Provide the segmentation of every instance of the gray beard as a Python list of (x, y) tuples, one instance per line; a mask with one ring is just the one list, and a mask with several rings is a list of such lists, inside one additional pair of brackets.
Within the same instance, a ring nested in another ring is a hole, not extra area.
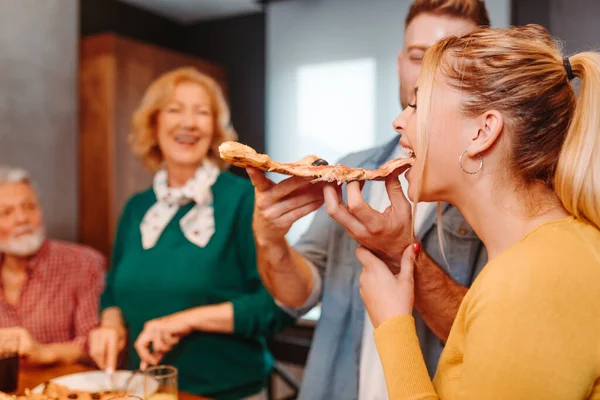
[(17, 237), (14, 232), (9, 239), (5, 241), (0, 241), (0, 253), (4, 253), (10, 255), (20, 257), (27, 257), (36, 253), (42, 245), (45, 239), (45, 232), (43, 228), (38, 228), (32, 233)]

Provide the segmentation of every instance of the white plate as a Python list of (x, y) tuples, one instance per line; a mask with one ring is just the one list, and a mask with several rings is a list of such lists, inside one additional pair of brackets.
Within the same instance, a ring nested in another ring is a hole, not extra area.
[[(52, 379), (51, 382), (62, 385), (74, 390), (93, 392), (100, 392), (104, 391), (115, 390), (125, 385), (126, 382), (133, 372), (129, 371), (115, 371), (111, 380), (109, 375), (103, 371), (90, 371), (67, 375)], [(131, 380), (127, 391), (134, 395), (144, 398), (144, 375), (138, 372)], [(150, 381), (150, 394), (157, 390), (158, 384), (156, 381)], [(40, 384), (31, 391), (34, 393), (42, 393), (44, 388), (44, 384)], [(116, 388), (111, 384), (114, 381)]]

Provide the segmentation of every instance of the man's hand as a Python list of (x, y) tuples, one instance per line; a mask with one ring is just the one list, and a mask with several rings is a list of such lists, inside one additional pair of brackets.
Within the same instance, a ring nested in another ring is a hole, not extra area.
[(89, 354), (99, 368), (111, 372), (116, 371), (118, 357), (120, 353), (124, 348), (126, 343), (126, 332), (125, 327), (119, 324), (101, 326), (91, 331), (89, 335)]
[(364, 200), (359, 182), (350, 182), (347, 186), (348, 205), (343, 203), (340, 186), (329, 184), (323, 190), (327, 213), (345, 228), (349, 235), (364, 247), (370, 250), (385, 262), (393, 273), (398, 273), (400, 269), (400, 261), (404, 250), (411, 242), (411, 228), (412, 220), (411, 207), (402, 190), (398, 177), (402, 171), (398, 170), (386, 178), (386, 189), (391, 205), (382, 213), (374, 210)]
[(47, 346), (36, 341), (27, 330), (21, 327), (0, 328), (0, 343), (14, 342), (18, 343), (18, 354), (26, 363), (34, 365), (44, 365), (54, 363), (58, 361), (56, 356), (49, 345)]
[(255, 188), (255, 206), (253, 216), (253, 231), (256, 243), (258, 271), (266, 289), (277, 299), (287, 306), (294, 307), (299, 307), (304, 304), (309, 297), (313, 287), (312, 271), (303, 257), (290, 247), (285, 237), (294, 222), (316, 210), (323, 204), (323, 184), (314, 184), (304, 178), (296, 177), (289, 178), (277, 184), (266, 178), (262, 172), (253, 168), (246, 168)]
[(253, 229), (258, 245), (267, 245), (271, 243), (278, 243), (282, 241), (294, 222), (316, 210), (323, 204), (323, 184), (314, 184), (305, 178), (297, 177), (291, 177), (277, 184), (269, 179), (259, 170), (252, 168), (246, 168), (247, 172), (255, 188), (255, 207), (253, 219)]

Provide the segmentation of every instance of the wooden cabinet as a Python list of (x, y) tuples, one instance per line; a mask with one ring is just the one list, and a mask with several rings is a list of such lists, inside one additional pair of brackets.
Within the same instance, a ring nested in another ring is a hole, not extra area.
[(152, 176), (130, 152), (127, 142), (130, 126), (130, 118), (148, 85), (163, 73), (180, 66), (192, 66), (216, 79), (227, 93), (224, 69), (195, 57), (124, 38), (114, 34), (101, 34), (82, 38), (80, 48), (79, 85), (79, 120), (80, 124), (79, 149), (79, 238), (82, 243), (93, 246), (105, 254), (109, 255), (119, 215), (128, 198), (136, 192), (145, 189), (151, 184)]

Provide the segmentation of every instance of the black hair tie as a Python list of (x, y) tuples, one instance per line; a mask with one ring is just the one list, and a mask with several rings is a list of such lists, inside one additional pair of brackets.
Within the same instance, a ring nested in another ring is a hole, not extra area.
[(575, 76), (572, 70), (572, 68), (568, 57), (564, 57), (563, 60), (563, 64), (567, 74), (568, 79), (571, 80), (575, 79)]

